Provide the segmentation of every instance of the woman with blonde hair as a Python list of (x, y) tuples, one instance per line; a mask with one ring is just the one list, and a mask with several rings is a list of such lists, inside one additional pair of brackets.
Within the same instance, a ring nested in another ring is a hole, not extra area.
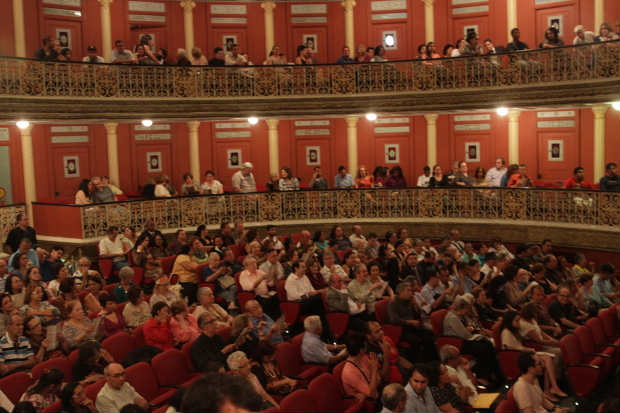
[(368, 171), (364, 165), (361, 165), (358, 170), (358, 172), (355, 181), (355, 188), (370, 188), (374, 187), (373, 175), (369, 174)]

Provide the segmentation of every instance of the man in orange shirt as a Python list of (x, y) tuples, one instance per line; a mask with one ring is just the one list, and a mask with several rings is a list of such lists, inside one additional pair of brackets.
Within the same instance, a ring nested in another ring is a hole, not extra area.
[(527, 174), (527, 166), (524, 164), (519, 164), (519, 168), (518, 172), (511, 175), (508, 182), (507, 187), (528, 187), (532, 186), (532, 182)]
[(579, 166), (574, 169), (573, 173), (573, 177), (567, 179), (563, 184), (562, 188), (569, 189), (577, 188), (578, 189), (593, 189), (592, 184), (585, 180), (585, 172), (583, 167)]

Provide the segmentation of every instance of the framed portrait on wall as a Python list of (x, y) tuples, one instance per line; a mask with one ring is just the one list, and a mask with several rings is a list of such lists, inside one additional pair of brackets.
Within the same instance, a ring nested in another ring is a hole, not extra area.
[(139, 36), (139, 42), (141, 42), (143, 37), (146, 35), (152, 36), (151, 37), (153, 44), (152, 50), (156, 50), (156, 35), (153, 33), (141, 33)]
[(385, 153), (385, 157), (384, 159), (386, 164), (396, 164), (400, 162), (399, 144), (385, 144), (384, 147)]
[(398, 44), (396, 31), (383, 31), (382, 33), (383, 45), (386, 50), (397, 50), (397, 46)]
[(555, 27), (558, 31), (559, 36), (561, 36), (564, 34), (563, 31), (563, 17), (561, 16), (549, 16), (548, 19), (548, 27)]
[(223, 48), (227, 53), (232, 51), (233, 45), (238, 44), (237, 41), (237, 36), (235, 35), (224, 35), (222, 38), (222, 42)]
[(320, 147), (318, 146), (306, 146), (306, 164), (309, 166), (320, 166), (321, 160)]
[(229, 149), (228, 151), (227, 149), (228, 168), (231, 169), (238, 169), (241, 167), (242, 161), (242, 153), (241, 149)]
[(57, 27), (55, 31), (56, 33), (56, 38), (59, 42), (61, 49), (64, 48), (72, 48), (71, 29), (58, 28)]
[(480, 162), (480, 143), (478, 142), (466, 142), (465, 145), (465, 161), (468, 162)]
[(317, 35), (315, 34), (304, 34), (302, 40), (303, 38), (303, 44), (310, 49), (313, 53), (317, 53), (318, 52), (317, 41)]
[(548, 161), (557, 162), (564, 161), (564, 141), (560, 139), (554, 140), (548, 140)]
[(74, 155), (75, 156), (64, 156), (63, 160), (64, 178), (79, 178), (80, 174), (79, 157)]
[(162, 156), (161, 152), (147, 152), (146, 156), (147, 166), (147, 172), (149, 173), (162, 172)]

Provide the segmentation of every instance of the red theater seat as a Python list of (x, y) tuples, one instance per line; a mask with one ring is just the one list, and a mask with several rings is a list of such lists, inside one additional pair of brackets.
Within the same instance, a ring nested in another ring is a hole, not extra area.
[(175, 349), (171, 349), (157, 355), (150, 361), (160, 386), (164, 387), (187, 386), (200, 377), (200, 374), (191, 374), (188, 362), (185, 355), (182, 351)]
[(291, 342), (285, 342), (278, 345), (276, 349), (275, 357), (281, 370), (283, 375), (290, 377), (297, 377), (308, 380), (313, 378), (326, 371), (327, 371), (327, 367), (317, 365), (305, 364), (301, 355), (301, 346)]
[(280, 411), (287, 413), (305, 413), (318, 411), (317, 408), (317, 401), (308, 390), (301, 389), (295, 391), (283, 399), (280, 405)]
[(140, 362), (130, 366), (126, 370), (126, 379), (135, 389), (143, 397), (151, 404), (156, 406), (164, 403), (173, 395), (176, 390), (168, 388), (160, 387), (160, 386), (155, 377), (155, 373), (150, 365), (144, 362)]
[(513, 389), (511, 388), (506, 395), (505, 399), (500, 402), (495, 409), (495, 413), (515, 413), (520, 411), (513, 395)]
[(385, 298), (375, 303), (375, 315), (377, 320), (382, 326), (385, 335), (389, 337), (396, 345), (404, 346), (404, 345), (408, 346), (408, 343), (401, 343), (400, 339), (402, 335), (402, 327), (397, 325), (389, 324), (388, 319), (388, 313), (387, 309), (391, 300), (390, 298)]
[(57, 369), (63, 372), (64, 375), (63, 382), (68, 383), (72, 381), (72, 364), (68, 358), (64, 357), (56, 357), (42, 362), (38, 364), (33, 367), (31, 373), (33, 380), (38, 380), (43, 373), (47, 370), (53, 369)]
[(28, 373), (22, 372), (17, 372), (0, 379), (0, 389), (7, 397), (10, 401), (14, 404), (18, 402), (22, 395), (34, 382), (32, 378)]
[(96, 399), (99, 392), (106, 382), (106, 379), (101, 379), (96, 382), (87, 386), (85, 389), (85, 393), (86, 397), (90, 399), (91, 399), (94, 403)]
[(464, 340), (458, 337), (448, 336), (443, 335), (443, 321), (448, 311), (449, 310), (443, 309), (442, 310), (438, 310), (431, 313), (430, 318), (434, 335), (435, 335), (437, 348), (440, 348), (447, 344), (452, 345), (456, 347), (460, 350)]
[(504, 349), (501, 340), (501, 321), (497, 321), (493, 326), (492, 329), (498, 360), (504, 376), (510, 381), (516, 380), (521, 374), (518, 364), (518, 358), (522, 351)]
[(570, 382), (575, 394), (580, 397), (584, 397), (590, 393), (597, 385), (602, 376), (602, 371), (601, 367), (605, 361), (600, 358), (591, 359), (589, 362), (584, 362), (584, 358), (580, 348), (578, 340), (576, 336), (572, 334), (568, 334), (560, 340), (563, 360), (565, 364)]
[(110, 353), (116, 362), (121, 363), (130, 352), (136, 348), (136, 338), (127, 333), (123, 332), (118, 332), (113, 335), (103, 340), (102, 347)]
[(316, 401), (317, 405), (317, 411), (322, 412), (352, 413), (362, 411), (363, 403), (355, 399), (345, 398), (345, 394), (340, 391), (341, 387), (336, 378), (332, 374), (324, 373), (310, 382), (308, 389), (311, 394)]
[(160, 258), (160, 262), (162, 267), (162, 273), (166, 275), (170, 275), (171, 272), (173, 267), (174, 262), (176, 259), (176, 255), (172, 256), (164, 257)]
[(612, 347), (604, 348), (599, 353), (594, 340), (591, 331), (587, 326), (580, 326), (574, 330), (574, 335), (578, 338), (579, 345), (584, 357), (584, 360), (588, 362), (598, 357), (602, 358), (604, 362), (602, 366), (602, 376), (606, 377), (615, 367), (614, 361), (615, 351)]

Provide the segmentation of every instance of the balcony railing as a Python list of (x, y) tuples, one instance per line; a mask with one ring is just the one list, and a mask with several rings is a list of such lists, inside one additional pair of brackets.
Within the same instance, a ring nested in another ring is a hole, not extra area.
[(225, 67), (136, 66), (58, 62), (45, 62), (27, 59), (0, 57), (0, 96), (22, 97), (155, 99), (160, 98), (187, 98), (192, 99), (250, 97), (291, 97), (329, 95), (336, 96), (404, 92), (427, 92), (479, 88), (503, 88), (509, 86), (539, 85), (551, 82), (576, 82), (618, 79), (620, 71), (620, 41), (603, 43), (472, 57), (341, 65)]
[[(224, 220), (233, 221), (240, 219), (249, 224), (282, 223), (337, 222), (361, 220), (440, 219), (462, 219), (503, 220), (507, 223), (525, 221), (535, 225), (572, 224), (588, 225), (603, 230), (620, 230), (620, 193), (593, 191), (584, 191), (524, 189), (433, 189), (412, 188), (399, 190), (385, 189), (305, 191), (202, 196), (120, 202), (86, 206), (34, 203), (35, 221), (42, 234), (81, 239), (90, 239), (102, 236), (109, 225), (141, 227), (149, 220), (153, 220), (157, 228), (170, 231), (185, 227), (195, 227), (201, 224), (218, 225)], [(57, 217), (38, 222), (39, 217)]]

